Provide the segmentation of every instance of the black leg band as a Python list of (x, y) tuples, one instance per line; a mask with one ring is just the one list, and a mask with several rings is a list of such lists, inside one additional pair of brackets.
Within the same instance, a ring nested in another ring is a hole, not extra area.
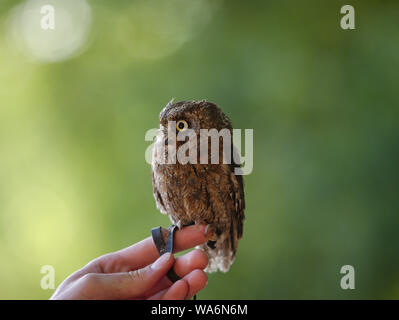
[[(155, 245), (160, 255), (162, 255), (168, 252), (173, 253), (173, 248), (174, 232), (176, 231), (177, 227), (176, 225), (173, 225), (167, 229), (169, 229), (166, 241), (164, 239), (164, 233), (168, 232), (167, 231), (161, 227), (159, 227), (151, 229), (151, 234)], [(172, 268), (168, 271), (167, 275), (170, 281), (175, 282), (181, 279), (175, 272), (173, 268)]]

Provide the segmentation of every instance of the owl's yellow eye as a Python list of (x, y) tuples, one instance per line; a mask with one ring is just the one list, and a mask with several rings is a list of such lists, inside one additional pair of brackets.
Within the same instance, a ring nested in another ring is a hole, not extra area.
[(179, 131), (183, 131), (187, 129), (188, 127), (188, 123), (184, 120), (180, 120), (176, 122), (176, 129)]

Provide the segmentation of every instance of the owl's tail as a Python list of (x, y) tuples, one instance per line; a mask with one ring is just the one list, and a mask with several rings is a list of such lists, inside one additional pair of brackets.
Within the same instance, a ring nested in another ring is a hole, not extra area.
[[(242, 233), (237, 227), (238, 221), (233, 220), (229, 232), (224, 233), (220, 234), (216, 241), (208, 241), (208, 243), (200, 246), (200, 247), (208, 256), (208, 266), (206, 267), (205, 272), (211, 273), (219, 270), (223, 272), (227, 272), (234, 261), (238, 243), (238, 239), (242, 236), (238, 232)], [(242, 223), (241, 226), (242, 229)]]
[(219, 239), (214, 245), (214, 249), (207, 244), (201, 245), (200, 247), (208, 256), (208, 265), (204, 271), (210, 273), (215, 272), (219, 270), (223, 272), (227, 272), (233, 262), (235, 257), (230, 247), (230, 242), (227, 238), (223, 242), (219, 242)]

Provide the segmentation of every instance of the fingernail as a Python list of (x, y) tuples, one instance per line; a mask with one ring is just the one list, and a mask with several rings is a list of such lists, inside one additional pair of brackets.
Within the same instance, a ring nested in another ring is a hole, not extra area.
[(156, 270), (163, 268), (163, 267), (167, 262), (170, 258), (171, 256), (171, 252), (170, 254), (169, 252), (164, 254), (159, 258), (151, 265), (151, 269)]

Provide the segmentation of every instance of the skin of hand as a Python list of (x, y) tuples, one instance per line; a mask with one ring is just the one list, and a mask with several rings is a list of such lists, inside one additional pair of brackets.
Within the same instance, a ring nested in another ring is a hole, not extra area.
[[(127, 248), (104, 255), (90, 262), (84, 267), (74, 273), (64, 280), (54, 293), (50, 299), (72, 299), (76, 300), (85, 299), (106, 299), (110, 300), (119, 299), (151, 299), (164, 300), (189, 299), (207, 285), (207, 274), (203, 271), (208, 263), (207, 255), (202, 251), (197, 249), (176, 258), (170, 253), (163, 254), (160, 258), (151, 236)], [(192, 225), (176, 231), (174, 241), (174, 252), (182, 251), (207, 242), (204, 225)], [(172, 266), (181, 279), (173, 283), (165, 276)]]

